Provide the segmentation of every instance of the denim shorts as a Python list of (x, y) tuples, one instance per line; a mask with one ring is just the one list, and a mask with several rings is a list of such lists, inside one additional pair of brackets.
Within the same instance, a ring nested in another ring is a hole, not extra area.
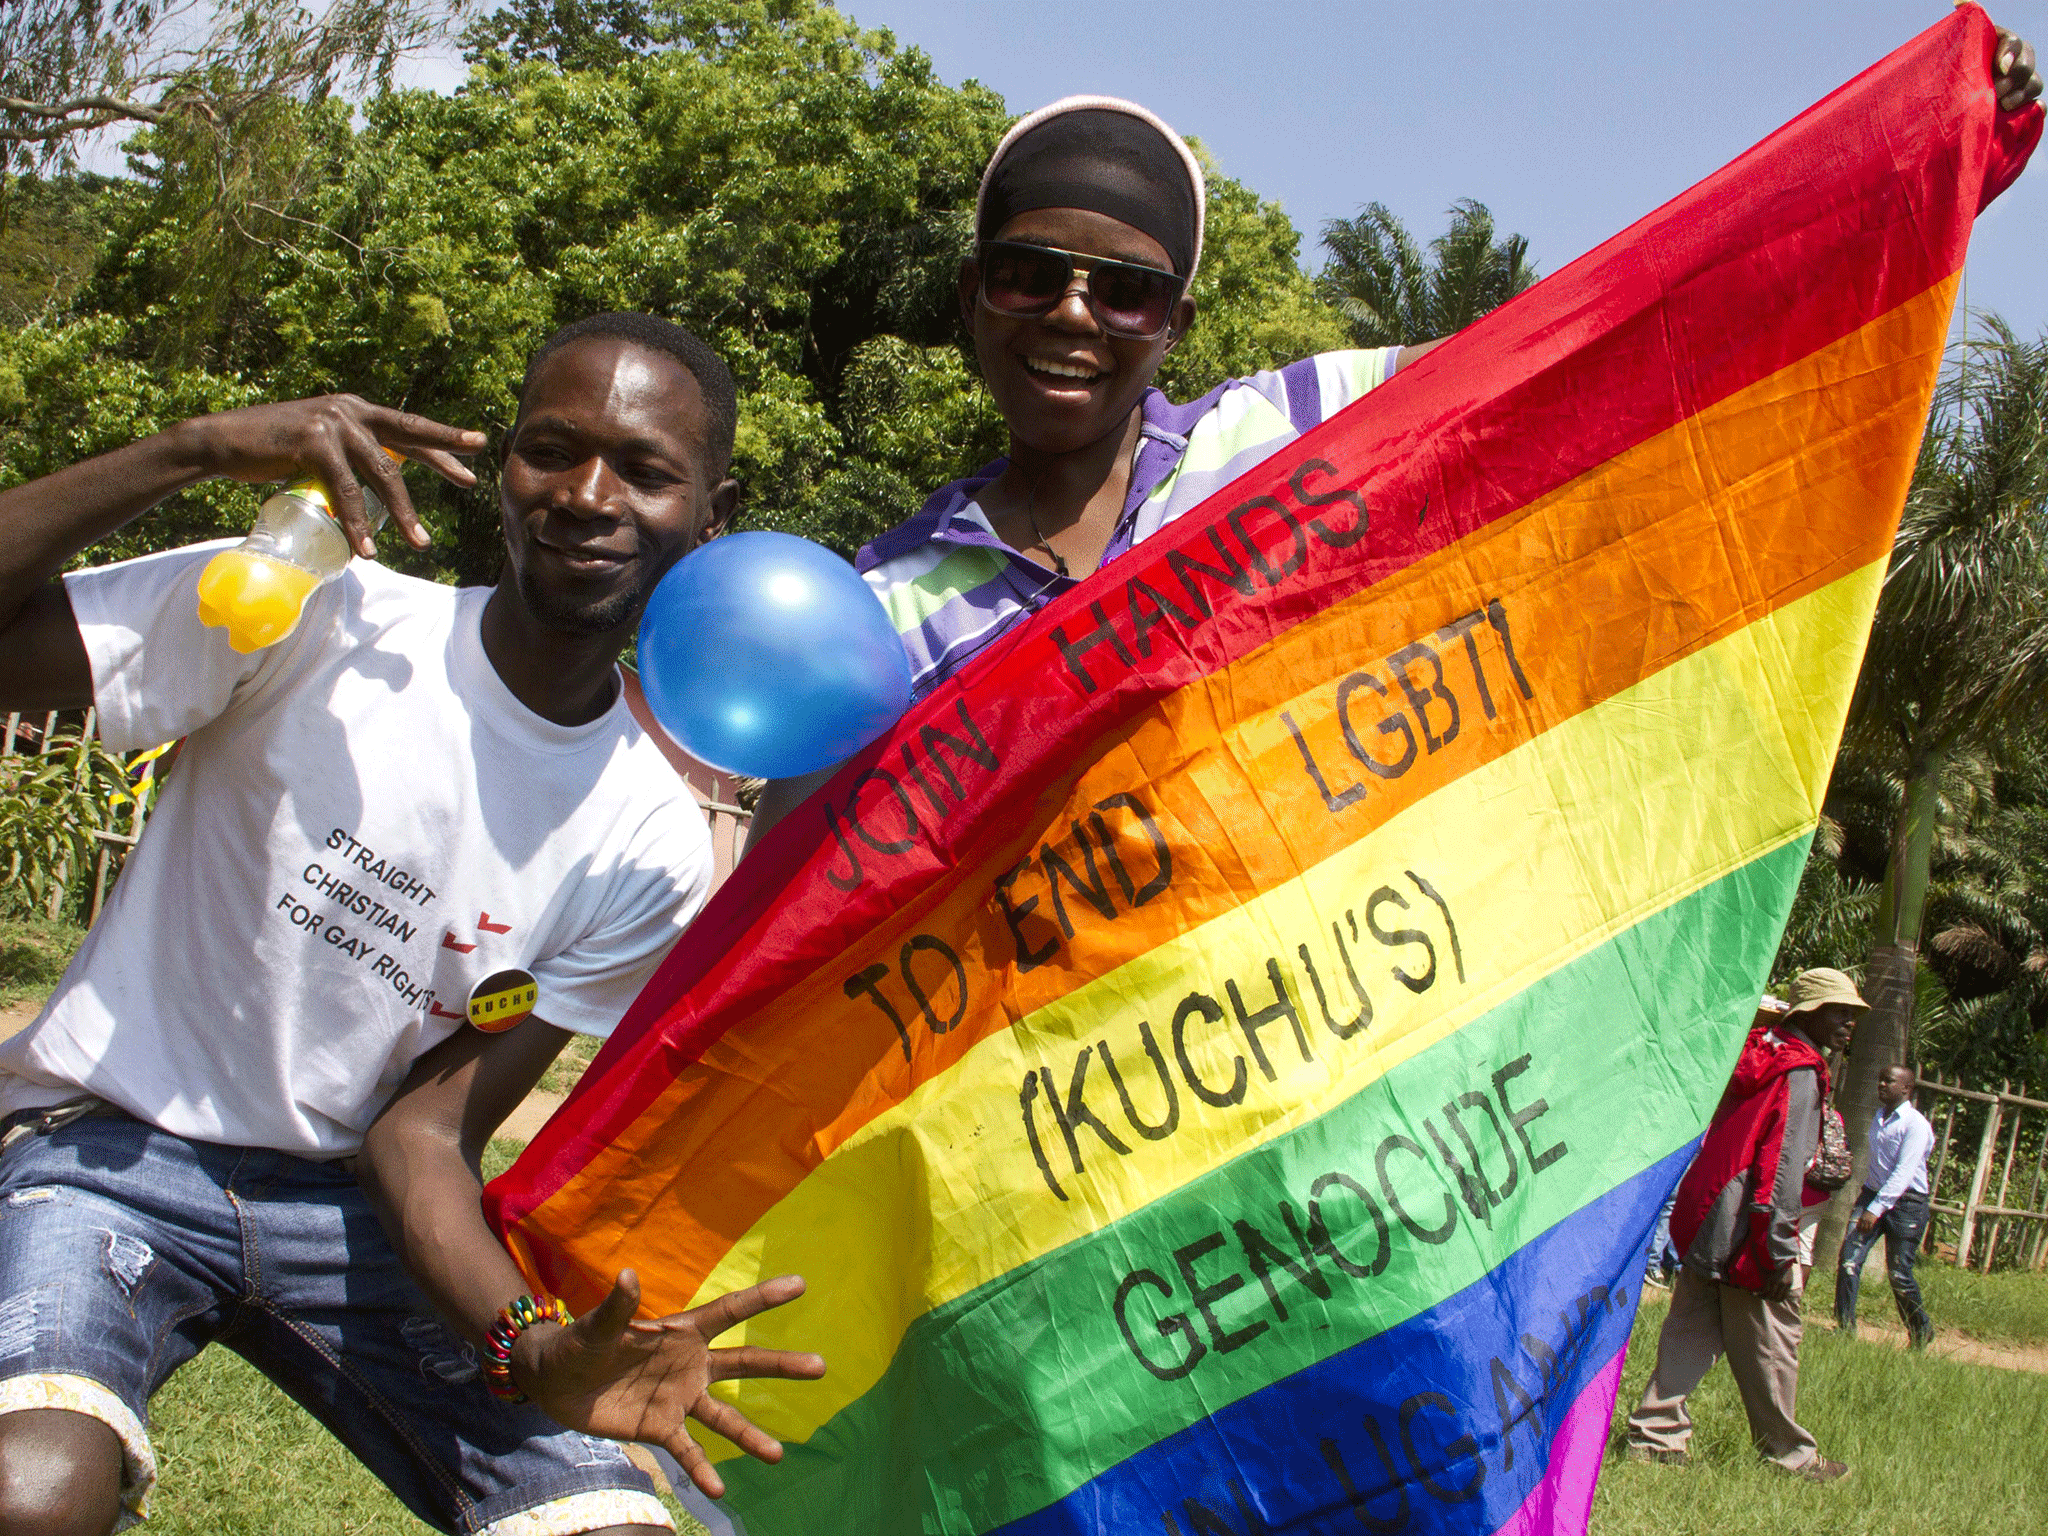
[(124, 1447), (123, 1503), (139, 1518), (157, 1469), (146, 1429), (148, 1399), (173, 1372), (214, 1341), (244, 1356), (330, 1430), (419, 1517), (437, 1529), (477, 1536), (566, 1536), (621, 1523), (673, 1528), (648, 1479), (614, 1443), (565, 1430), (531, 1405), (507, 1405), (488, 1394), (472, 1348), (445, 1327), (400, 1263), (375, 1213), (349, 1172), (286, 1154), (193, 1143), (114, 1112), (17, 1138), (0, 1156), (0, 1412), (56, 1406), (108, 1423)]

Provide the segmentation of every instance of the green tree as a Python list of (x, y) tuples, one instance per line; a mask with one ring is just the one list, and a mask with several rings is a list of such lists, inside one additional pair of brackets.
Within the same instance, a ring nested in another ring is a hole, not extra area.
[[(1010, 118), (1002, 100), (977, 85), (945, 86), (924, 56), (814, 0), (654, 0), (645, 10), (564, 3), (500, 12), (471, 34), (472, 77), (459, 95), (388, 91), (352, 109), (342, 100), (276, 102), (224, 198), (221, 163), (202, 131), (180, 121), (151, 125), (128, 144), (136, 168), (91, 275), (62, 315), (0, 339), (0, 474), (32, 475), (166, 422), (182, 407), (344, 389), (466, 423), (508, 425), (527, 351), (554, 326), (601, 308), (640, 308), (690, 325), (733, 364), (744, 398), (736, 451), (747, 522), (809, 534), (845, 552), (910, 513), (931, 489), (1001, 451), (1002, 427), (978, 386), (954, 291), (981, 167)], [(1296, 265), (1298, 236), (1280, 209), (1212, 170), (1209, 248), (1196, 289), (1202, 317), (1162, 380), (1184, 398), (1226, 378), (1343, 342), (1341, 329)], [(392, 546), (385, 557), (421, 573), (488, 581), (498, 558), (494, 487), (462, 495), (419, 476), (418, 493), (436, 542), (423, 556)], [(132, 528), (112, 552), (238, 528), (253, 509), (253, 493), (222, 485)]]
[(1317, 283), (1323, 295), (1345, 319), (1356, 346), (1410, 345), (1451, 335), (1532, 285), (1537, 278), (1525, 237), (1515, 234), (1497, 240), (1493, 217), (1484, 204), (1466, 198), (1451, 205), (1447, 231), (1429, 242), (1426, 254), (1399, 218), (1381, 202), (1369, 203), (1355, 217), (1326, 222), (1321, 239), (1329, 258)]
[(252, 113), (280, 100), (319, 99), (338, 89), (387, 86), (397, 60), (444, 37), (463, 0), (334, 0), (316, 14), (289, 0), (8, 0), (0, 27), (0, 174), (28, 164), (69, 165), (82, 138), (114, 125), (186, 123), (226, 141)]
[(499, 51), (516, 63), (538, 58), (568, 70), (610, 66), (673, 41), (672, 30), (645, 0), (516, 0), (473, 26), (464, 38), (470, 57)]
[[(1971, 756), (1992, 757), (2000, 746), (2048, 725), (2048, 529), (2048, 336), (2027, 344), (1994, 318), (1989, 339), (1964, 349), (1940, 382), (1850, 713), (1846, 749), (1871, 768), (1896, 776), (1898, 800), (1888, 828), (1864, 984), (1872, 1008), (1857, 1030), (1838, 1100), (1860, 1157), (1881, 1071), (1909, 1057), (1921, 950), (1943, 825), (1944, 792)], [(1837, 1196), (1818, 1250), (1826, 1259), (1838, 1245), (1849, 1196)], [(1958, 955), (1977, 946), (1960, 934), (1948, 942)]]
[[(677, 44), (603, 69), (571, 70), (486, 52), (459, 97), (395, 91), (366, 101), (359, 130), (339, 101), (281, 108), (258, 219), (225, 224), (207, 147), (175, 125), (153, 126), (129, 144), (147, 190), (114, 232), (69, 324), (0, 343), (0, 370), (20, 380), (0, 414), (8, 475), (34, 473), (105, 444), (102, 375), (144, 367), (166, 396), (287, 395), (345, 388), (467, 422), (508, 423), (525, 354), (555, 324), (599, 308), (638, 308), (669, 315), (699, 331), (731, 361), (748, 396), (740, 456), (757, 520), (803, 523), (818, 487), (845, 457), (839, 384), (857, 347), (886, 330), (924, 354), (951, 334), (949, 313), (912, 313), (935, 272), (950, 286), (957, 219), (1005, 116), (992, 94), (940, 86), (923, 56), (860, 30), (828, 6), (797, 1), (672, 7)], [(496, 513), (488, 495), (458, 496), (422, 483), (438, 545), (412, 568), (475, 580), (495, 573)], [(215, 503), (227, 527), (248, 515), (232, 490)], [(135, 413), (137, 431), (159, 424), (153, 412)]]
[(1298, 267), (1300, 236), (1280, 206), (1221, 174), (1199, 143), (1195, 147), (1206, 174), (1206, 219), (1203, 257), (1190, 293), (1198, 305), (1195, 325), (1163, 365), (1157, 382), (1169, 395), (1182, 400), (1198, 397), (1219, 382), (1349, 344), (1341, 319), (1318, 295), (1315, 284)]
[[(2039, 765), (2040, 742), (2020, 740), (2002, 744), (2003, 767), (1982, 748), (1963, 749), (1947, 762), (1938, 781), (1922, 927), (1927, 936), (1914, 984), (1911, 1056), (1921, 1065), (1975, 1081), (2048, 1081), (2048, 937), (2048, 778)], [(1814, 846), (1790, 915), (1772, 976), (1781, 985), (1800, 970), (1821, 964), (1860, 974), (1871, 948), (1896, 824), (1904, 809), (1906, 784), (1901, 773), (1845, 749), (1836, 769)]]
[(128, 191), (124, 183), (106, 176), (73, 174), (42, 178), (17, 178), (0, 190), (0, 326), (19, 327), (39, 318), (61, 313), (91, 270), (114, 203)]
[[(16, 484), (206, 412), (255, 402), (263, 393), (247, 381), (203, 368), (160, 369), (134, 354), (131, 325), (110, 314), (94, 314), (68, 321), (38, 321), (13, 332), (0, 331), (0, 482)], [(257, 502), (250, 489), (222, 480), (197, 487), (98, 547), (91, 558), (98, 563), (245, 529)]]

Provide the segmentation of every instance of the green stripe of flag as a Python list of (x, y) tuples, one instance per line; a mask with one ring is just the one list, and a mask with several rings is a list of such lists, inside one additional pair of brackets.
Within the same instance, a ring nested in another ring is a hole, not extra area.
[[(753, 1536), (813, 1531), (823, 1508), (839, 1536), (987, 1531), (1059, 1499), (1114, 1463), (1231, 1402), (1418, 1314), (1481, 1277), (1519, 1247), (1699, 1133), (1731, 1069), (1777, 944), (1810, 839), (1799, 838), (1638, 923), (1392, 1071), (1331, 1111), (1092, 1234), (984, 1285), (917, 1320), (881, 1381), (773, 1468), (738, 1460), (722, 1463)], [(1478, 1148), (1480, 1186), (1452, 1170), (1472, 1168), (1466, 1137)]]

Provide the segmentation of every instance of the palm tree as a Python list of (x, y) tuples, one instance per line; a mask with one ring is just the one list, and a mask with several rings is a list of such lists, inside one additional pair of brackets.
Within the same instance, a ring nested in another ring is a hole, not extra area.
[(1381, 202), (1366, 204), (1355, 218), (1326, 221), (1321, 240), (1330, 257), (1318, 280), (1319, 289), (1349, 322), (1355, 344), (1363, 347), (1413, 344), (1450, 335), (1533, 284), (1538, 276), (1528, 257), (1528, 241), (1518, 233), (1496, 242), (1493, 216), (1483, 204), (1466, 198), (1451, 206), (1447, 231), (1430, 242), (1426, 255), (1399, 218)]
[[(1912, 1054), (1919, 1062), (1974, 1081), (2048, 1082), (2048, 757), (2048, 740), (2024, 736), (2005, 743), (2003, 764), (1978, 747), (1961, 748), (1945, 765), (1939, 785), (1922, 927), (1924, 943), (1916, 978)], [(1802, 969), (1827, 965), (1860, 974), (1868, 957), (1889, 862), (1891, 834), (1904, 806), (1905, 786), (1900, 774), (1861, 759), (1851, 742), (1844, 746), (1771, 974), (1778, 990)]]
[[(1944, 788), (1967, 755), (2048, 725), (2048, 407), (2048, 336), (2027, 344), (1993, 316), (1988, 338), (1962, 348), (1938, 388), (1850, 713), (1845, 750), (1892, 768), (1900, 784), (1863, 986), (1872, 1008), (1858, 1028), (1838, 1100), (1860, 1163), (1881, 1070), (1908, 1059), (1919, 955)], [(1832, 1206), (1818, 1251), (1830, 1263), (1853, 1192), (1845, 1189)]]

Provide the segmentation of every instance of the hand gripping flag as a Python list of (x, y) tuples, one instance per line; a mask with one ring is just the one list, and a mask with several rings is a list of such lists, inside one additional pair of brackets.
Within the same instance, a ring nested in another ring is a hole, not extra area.
[(530, 1278), (584, 1308), (629, 1264), (657, 1313), (787, 1270), (811, 1279), (809, 1299), (750, 1324), (750, 1340), (827, 1353), (827, 1379), (720, 1387), (789, 1447), (781, 1467), (753, 1465), (713, 1438), (734, 1516), (754, 1536), (808, 1533), (1582, 1531), (1617, 1386), (1646, 1234), (1726, 1080), (1767, 973), (1816, 819), (1935, 380), (1972, 217), (2024, 164), (2042, 114), (1999, 114), (1989, 89), (1992, 27), (1971, 7), (1935, 27), (1707, 181), (1494, 314), (1077, 588), (949, 681), (767, 838), (679, 944), (565, 1107), (489, 1195), (494, 1218)]

